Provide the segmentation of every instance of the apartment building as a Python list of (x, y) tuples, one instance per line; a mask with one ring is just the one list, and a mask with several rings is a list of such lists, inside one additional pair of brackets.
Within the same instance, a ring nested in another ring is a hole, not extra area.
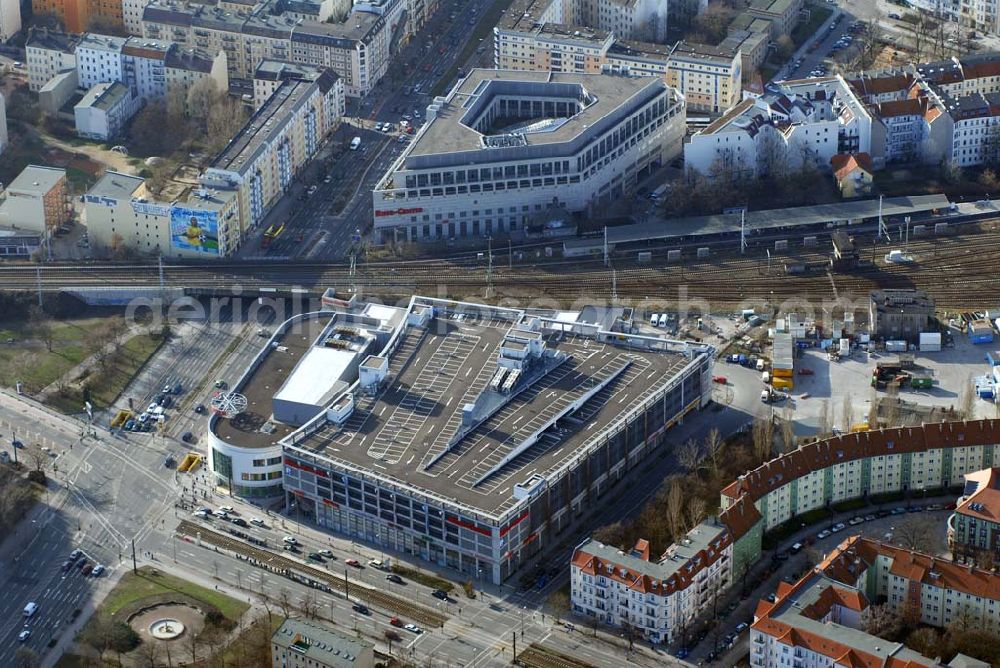
[(613, 33), (621, 39), (657, 42), (665, 42), (667, 33), (669, 5), (657, 0), (574, 0), (572, 4), (572, 12), (574, 23)]
[(76, 48), (76, 64), (79, 86), (87, 91), (99, 83), (124, 82), (122, 51), (128, 38), (115, 36), (87, 33), (82, 36)]
[[(288, 61), (331, 68), (343, 80), (346, 94), (350, 96), (364, 96), (386, 74), (393, 45), (406, 37), (410, 29), (405, 0), (387, 0), (377, 3), (356, 3), (344, 22), (327, 22), (335, 16), (333, 3), (296, 3), (291, 14), (273, 1), (240, 10), (227, 3), (212, 5), (181, 4), (175, 0), (155, 0), (144, 8), (142, 23), (144, 37), (156, 39), (170, 39), (185, 47), (196, 47), (213, 53), (221, 50), (226, 53), (230, 76), (250, 80), (258, 63), (264, 59)], [(315, 15), (304, 13), (315, 7)]]
[(76, 49), (82, 37), (44, 28), (32, 28), (26, 42), (26, 62), (29, 90), (39, 92), (43, 86), (59, 73), (77, 69)]
[(141, 179), (114, 173), (105, 176), (84, 198), (91, 244), (98, 253), (113, 254), (128, 249), (136, 252), (174, 257), (227, 257), (240, 248), (247, 236), (280, 197), (301, 168), (313, 157), (326, 137), (337, 127), (344, 112), (344, 88), (336, 73), (325, 69), (316, 79), (285, 79), (199, 177), (199, 186), (172, 203), (152, 202)]
[(958, 20), (960, 25), (966, 28), (989, 34), (1000, 34), (1000, 13), (996, 0), (958, 0)]
[(69, 219), (72, 209), (68, 198), (66, 169), (35, 165), (29, 165), (7, 186), (4, 192), (5, 197), (0, 204), (0, 224), (5, 228), (36, 234), (44, 238)]
[(32, 9), (34, 14), (53, 14), (61, 23), (66, 32), (73, 33), (82, 33), (90, 30), (92, 21), (99, 19), (107, 24), (118, 26), (124, 26), (122, 0), (32, 0)]
[(590, 539), (583, 542), (575, 550), (570, 563), (572, 608), (575, 613), (593, 618), (598, 622), (616, 627), (628, 626), (652, 643), (672, 643), (704, 611), (711, 608), (733, 580), (733, 553), (732, 534), (715, 518), (699, 523), (683, 540), (673, 545), (658, 559), (652, 560), (648, 541), (641, 540), (628, 552)]
[(685, 101), (660, 79), (614, 75), (475, 70), (428, 108), (426, 123), (373, 189), (375, 231), (384, 239), (428, 240), (519, 231), (529, 224), (569, 212), (594, 210), (633, 189), (639, 174), (654, 164), (665, 164), (680, 154), (685, 128)]
[(275, 632), (271, 639), (271, 655), (274, 668), (372, 668), (376, 665), (373, 645), (365, 640), (342, 634), (332, 628), (312, 622), (288, 618)]
[(958, 500), (955, 512), (948, 520), (948, 543), (954, 559), (964, 563), (973, 563), (985, 568), (992, 568), (1000, 564), (1000, 468), (991, 467), (965, 475), (965, 487), (962, 495)]
[(709, 176), (759, 177), (799, 169), (808, 161), (820, 170), (829, 170), (833, 156), (843, 153), (870, 152), (872, 148), (873, 117), (840, 75), (834, 77), (785, 82), (776, 91), (742, 101), (704, 129), (694, 134), (685, 146), (685, 163), (688, 168)]
[(260, 62), (254, 72), (253, 79), (253, 88), (254, 108), (260, 108), (281, 86), (286, 81), (317, 81), (328, 69), (324, 67), (294, 63), (286, 61), (264, 60)]
[(934, 424), (905, 428), (877, 430), (839, 436), (810, 444), (772, 460), (740, 477), (722, 490), (721, 503), (724, 509), (734, 506), (739, 500), (751, 501), (762, 519), (764, 531), (768, 531), (809, 510), (870, 494), (908, 490), (919, 491), (961, 485), (967, 473), (1000, 464), (1000, 420), (980, 420), (966, 422)]
[[(900, 643), (890, 642), (867, 633), (864, 629), (866, 618), (876, 600), (883, 600), (898, 613), (912, 616), (927, 626), (945, 627), (960, 617), (987, 631), (995, 631), (1000, 623), (1000, 576), (916, 552), (853, 536), (839, 545), (819, 564), (794, 584), (780, 583), (773, 601), (759, 601), (750, 631), (750, 665), (765, 668), (778, 668), (784, 666), (895, 666), (911, 668), (937, 668), (945, 665), (937, 658), (924, 656)], [(960, 654), (947, 665), (954, 667), (984, 666), (988, 665)]]
[(236, 193), (237, 221), (230, 227), (226, 247), (235, 250), (249, 231), (257, 226), (271, 207), (284, 195), (292, 180), (316, 153), (328, 135), (338, 127), (345, 110), (345, 96), (343, 82), (332, 70), (325, 70), (315, 79), (287, 79), (279, 86), (203, 173), (199, 179), (203, 188)]
[[(743, 40), (732, 40), (718, 47), (682, 42), (671, 45), (640, 39), (619, 32), (611, 24), (595, 25), (583, 20), (591, 14), (580, 11), (579, 4), (568, 4), (555, 0), (517, 0), (494, 29), (494, 61), (497, 69), (592, 73), (606, 70), (662, 77), (670, 85), (686, 97), (688, 109), (718, 113), (738, 103), (742, 94)], [(660, 3), (661, 12), (670, 5)]]
[(83, 138), (101, 141), (113, 140), (122, 134), (129, 120), (136, 114), (140, 107), (140, 101), (133, 96), (129, 87), (118, 81), (94, 84), (74, 108), (75, 127), (78, 135)]
[(224, 257), (233, 251), (231, 229), (238, 226), (235, 192), (215, 191), (200, 188), (185, 193), (174, 202), (157, 202), (151, 199), (142, 178), (109, 171), (83, 196), (85, 213), (91, 245), (95, 252), (110, 256), (128, 252), (176, 258), (204, 258)]
[(183, 95), (198, 81), (207, 77), (212, 78), (220, 90), (228, 90), (227, 56), (221, 49), (212, 54), (195, 48), (182, 48), (176, 43), (139, 37), (121, 37), (89, 33), (77, 36), (46, 30), (34, 30), (28, 40), (26, 54), (29, 77), (29, 87), (39, 91), (58, 74), (71, 70), (77, 72), (74, 86), (88, 90), (98, 83), (121, 82), (128, 86), (134, 98), (141, 101), (163, 100), (174, 91)]
[(750, 0), (745, 11), (755, 17), (770, 21), (770, 34), (772, 39), (776, 40), (783, 35), (790, 35), (800, 19), (803, 8), (803, 0)]
[(6, 42), (21, 30), (22, 22), (21, 17), (20, 4), (19, 0), (0, 0), (0, 43)]

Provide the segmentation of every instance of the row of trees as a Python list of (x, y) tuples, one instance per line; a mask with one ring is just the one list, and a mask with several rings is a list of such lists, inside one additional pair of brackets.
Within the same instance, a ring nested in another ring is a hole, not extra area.
[(713, 428), (702, 441), (689, 440), (676, 448), (674, 454), (684, 472), (667, 477), (655, 495), (634, 518), (604, 526), (594, 532), (594, 537), (599, 541), (629, 550), (639, 538), (649, 540), (651, 553), (658, 555), (717, 509), (721, 489), (738, 475), (755, 467), (773, 455), (776, 434), (774, 424), (768, 415), (755, 419), (751, 433), (729, 442), (723, 440), (718, 430)]

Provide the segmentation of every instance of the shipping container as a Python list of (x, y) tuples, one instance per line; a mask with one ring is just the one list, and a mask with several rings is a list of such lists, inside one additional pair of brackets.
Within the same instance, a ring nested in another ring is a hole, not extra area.
[(772, 369), (772, 377), (786, 378), (790, 378), (794, 376), (793, 369)]
[(990, 321), (986, 319), (974, 320), (969, 323), (967, 330), (970, 341), (974, 344), (978, 344), (991, 343), (994, 339), (994, 333)]
[(918, 389), (930, 389), (933, 385), (933, 379), (928, 376), (911, 376), (910, 383), (911, 388)]
[(772, 387), (776, 389), (788, 390), (792, 390), (794, 387), (793, 379), (781, 377), (773, 377), (771, 383)]
[(891, 352), (905, 352), (907, 349), (907, 342), (902, 340), (894, 340), (892, 341), (886, 341), (885, 345), (886, 351)]
[(865, 423), (858, 423), (851, 425), (850, 430), (851, 433), (857, 433), (867, 431), (871, 428), (866, 421)]
[(936, 332), (919, 333), (919, 348), (921, 352), (939, 352), (942, 347), (942, 337), (940, 333)]
[(776, 333), (773, 342), (772, 369), (777, 370), (793, 370), (794, 349), (794, 344), (792, 335), (788, 333)]

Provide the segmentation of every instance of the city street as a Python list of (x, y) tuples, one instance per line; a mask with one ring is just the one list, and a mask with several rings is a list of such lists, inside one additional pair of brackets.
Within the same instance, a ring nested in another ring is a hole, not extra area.
[[(0, 393), (0, 417), (5, 425), (17, 425), (19, 437), (51, 443), (55, 452), (47, 491), (29, 515), (0, 546), (0, 587), (5, 592), (0, 609), (0, 665), (13, 665), (13, 654), (22, 643), (16, 639), (26, 622), (21, 612), (28, 602), (37, 602), (39, 609), (26, 623), (32, 634), (24, 643), (41, 654), (50, 641), (58, 638), (78, 609), (87, 615), (130, 550), (133, 539), (139, 542), (159, 525), (175, 497), (173, 471), (162, 466), (164, 450), (149, 438), (132, 440), (84, 434), (85, 425), (7, 393)], [(90, 562), (104, 564), (108, 570), (101, 578), (85, 577), (75, 568), (65, 574), (59, 568), (71, 550), (81, 548)]]

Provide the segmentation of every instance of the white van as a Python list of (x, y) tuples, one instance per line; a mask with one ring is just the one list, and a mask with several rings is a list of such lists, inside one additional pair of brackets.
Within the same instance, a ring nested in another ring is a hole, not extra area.
[(662, 314), (660, 314), (658, 324), (659, 327), (666, 327), (668, 321), (666, 312)]
[(350, 146), (350, 150), (354, 151), (359, 149), (361, 145), (361, 137), (354, 137), (351, 141)]
[(654, 327), (656, 327), (658, 323), (659, 318), (659, 314), (655, 313), (652, 313), (650, 317), (650, 325)]
[(764, 371), (765, 369), (765, 363), (763, 359), (759, 358), (758, 359), (756, 365), (756, 369), (759, 371)]
[(371, 567), (380, 570), (384, 568), (384, 564), (381, 560), (373, 559), (368, 562), (368, 565)]
[(29, 602), (25, 607), (23, 611), (23, 617), (32, 617), (36, 612), (38, 607), (37, 603), (33, 602)]
[(770, 376), (769, 372), (765, 371), (761, 373), (761, 379), (764, 384), (769, 384), (771, 379), (770, 380)]

